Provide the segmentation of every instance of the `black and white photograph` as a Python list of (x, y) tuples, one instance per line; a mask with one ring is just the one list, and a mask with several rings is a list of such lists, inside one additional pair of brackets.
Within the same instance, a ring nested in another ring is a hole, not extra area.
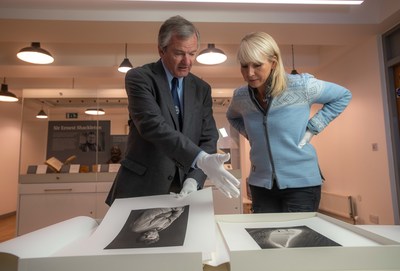
[(275, 248), (283, 248), (306, 247), (315, 247), (338, 246), (342, 246), (335, 242), (330, 239), (306, 226), (296, 226), (294, 227), (266, 228), (246, 228), (246, 230), (262, 249)]
[[(100, 152), (104, 150), (104, 133), (98, 133), (97, 135), (95, 131), (88, 131), (90, 132), (85, 132), (81, 133), (79, 141), (79, 149), (83, 152)], [(100, 144), (98, 142), (99, 140)], [(97, 139), (99, 138), (100, 140)]]
[(138, 248), (157, 247), (180, 246), (184, 244), (188, 220), (189, 209), (189, 205), (184, 206), (172, 207), (152, 208), (148, 209), (132, 210), (128, 218), (120, 232), (115, 238), (105, 249), (115, 249)]

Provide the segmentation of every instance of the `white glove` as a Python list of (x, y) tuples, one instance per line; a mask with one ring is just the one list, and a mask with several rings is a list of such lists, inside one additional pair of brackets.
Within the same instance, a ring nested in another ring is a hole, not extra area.
[(304, 146), (305, 145), (310, 142), (312, 138), (315, 135), (312, 132), (307, 129), (302, 139), (298, 145), (298, 148), (303, 148)]
[(240, 194), (239, 188), (240, 183), (235, 177), (224, 168), (223, 164), (230, 159), (230, 154), (207, 154), (206, 152), (202, 151), (199, 155), (197, 162), (197, 167), (203, 170), (210, 180), (223, 194), (229, 198), (238, 198)]
[(183, 186), (183, 188), (181, 190), (179, 194), (179, 196), (183, 197), (193, 192), (197, 191), (197, 187), (198, 185), (196, 180), (192, 178), (188, 178), (184, 181)]

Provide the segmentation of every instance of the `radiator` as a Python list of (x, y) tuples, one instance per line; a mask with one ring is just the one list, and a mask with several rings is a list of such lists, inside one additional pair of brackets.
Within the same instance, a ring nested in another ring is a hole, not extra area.
[(347, 195), (340, 195), (332, 193), (326, 192), (321, 192), (321, 199), (319, 207), (319, 212), (323, 213), (342, 220), (354, 224), (356, 224), (357, 217), (355, 213), (355, 207), (351, 196)]

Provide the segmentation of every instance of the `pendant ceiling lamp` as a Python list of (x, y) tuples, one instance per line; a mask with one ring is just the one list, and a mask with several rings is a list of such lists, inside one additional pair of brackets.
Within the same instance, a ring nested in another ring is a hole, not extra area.
[(48, 117), (46, 113), (44, 112), (43, 107), (43, 101), (42, 103), (42, 107), (41, 109), (36, 116), (36, 118), (41, 119), (47, 119)]
[(1, 83), (0, 100), (0, 101), (5, 102), (17, 102), (18, 100), (17, 96), (13, 93), (8, 91), (8, 85), (6, 84), (6, 80), (4, 77), (4, 81), (2, 85)]
[[(93, 102), (94, 102), (94, 104), (93, 106), (89, 106), (85, 111), (85, 114), (94, 116), (98, 116), (105, 115), (105, 113), (104, 109), (100, 108), (98, 102), (99, 101), (95, 99)], [(82, 102), (84, 102), (83, 99)]]
[(220, 64), (226, 61), (227, 57), (223, 51), (215, 47), (215, 44), (208, 44), (208, 47), (200, 52), (196, 59), (199, 63), (207, 65), (213, 65)]
[(98, 116), (101, 115), (105, 115), (105, 111), (103, 109), (99, 108), (89, 108), (85, 110), (85, 114), (90, 115)]
[(292, 50), (292, 69), (291, 74), (299, 74), (295, 68), (294, 61), (294, 52), (293, 45), (291, 46)]
[(127, 57), (127, 44), (125, 44), (125, 57), (121, 64), (120, 65), (118, 69), (118, 71), (122, 73), (125, 73), (134, 67), (132, 65), (131, 63)]
[(41, 119), (47, 119), (48, 117), (46, 113), (45, 113), (43, 109), (41, 109), (36, 116), (36, 118)]
[(17, 53), (17, 57), (23, 61), (35, 64), (49, 64), (53, 62), (54, 60), (53, 56), (46, 50), (40, 47), (40, 43), (38, 42), (32, 42), (30, 47), (26, 47), (22, 49)]

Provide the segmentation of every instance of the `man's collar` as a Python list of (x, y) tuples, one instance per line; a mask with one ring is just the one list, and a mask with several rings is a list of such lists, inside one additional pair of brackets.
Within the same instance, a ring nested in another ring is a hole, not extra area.
[[(171, 80), (175, 77), (172, 74), (164, 64), (162, 58), (161, 61), (162, 64), (167, 77), (167, 81), (170, 82), (171, 82)], [(182, 86), (183, 78), (184, 77), (178, 77), (179, 82), (179, 86)]]

